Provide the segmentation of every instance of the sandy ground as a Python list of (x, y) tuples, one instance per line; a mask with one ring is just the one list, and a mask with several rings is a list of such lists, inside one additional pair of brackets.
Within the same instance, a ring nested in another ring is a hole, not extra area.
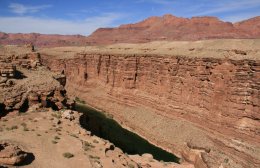
[(118, 44), (103, 46), (97, 46), (75, 47), (63, 47), (47, 48), (39, 49), (40, 52), (47, 55), (56, 55), (63, 58), (70, 58), (74, 56), (77, 52), (92, 53), (115, 54), (130, 54), (163, 55), (181, 56), (194, 57), (210, 57), (219, 58), (242, 59), (260, 59), (260, 39), (220, 39), (216, 40), (192, 41), (176, 41), (172, 42), (164, 41), (157, 41), (148, 43), (138, 44)]
[[(84, 167), (95, 167), (114, 168), (127, 167), (132, 168), (137, 167), (137, 162), (140, 167), (151, 167), (188, 168), (194, 167), (190, 165), (180, 165), (173, 163), (163, 163), (147, 157), (142, 157), (138, 155), (125, 155), (119, 148), (115, 147), (115, 149), (106, 151), (107, 148), (112, 145), (110, 142), (95, 136), (91, 136), (89, 132), (79, 126), (78, 119), (71, 121), (64, 119), (60, 119), (61, 123), (57, 125), (57, 120), (56, 113), (49, 109), (46, 109), (41, 112), (37, 112), (33, 111), (18, 115), (14, 114), (10, 114), (0, 120), (0, 140), (7, 140), (16, 143), (25, 151), (33, 154), (30, 160), (29, 160), (20, 167), (37, 168), (68, 168), (75, 167), (79, 168)], [(75, 156), (71, 158), (66, 158), (62, 155), (67, 152), (69, 152)], [(85, 148), (84, 142), (91, 145)], [(13, 129), (15, 125), (18, 129)]]

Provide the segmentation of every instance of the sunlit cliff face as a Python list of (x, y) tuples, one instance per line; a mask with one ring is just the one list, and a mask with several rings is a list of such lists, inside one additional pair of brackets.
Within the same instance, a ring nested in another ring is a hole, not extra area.
[[(144, 137), (156, 145), (160, 146), (182, 158), (189, 160), (194, 163), (198, 163), (210, 165), (224, 165), (228, 164), (244, 166), (257, 164), (258, 156), (251, 148), (246, 148), (256, 142), (258, 123), (256, 118), (259, 108), (257, 95), (259, 91), (257, 84), (259, 80), (258, 76), (259, 62), (256, 51), (240, 48), (241, 51), (245, 51), (247, 55), (241, 54), (232, 48), (231, 50), (218, 48), (193, 48), (191, 43), (188, 48), (179, 49), (178, 47), (168, 46), (163, 51), (159, 48), (152, 50), (148, 46), (133, 49), (135, 45), (124, 47), (131, 49), (124, 50), (123, 46), (112, 46), (105, 52), (101, 49), (66, 58), (44, 56), (44, 64), (50, 67), (50, 69), (59, 72), (64, 71), (67, 77), (66, 88), (69, 94), (82, 98), (89, 104), (112, 114), (119, 123)], [(246, 141), (243, 148), (233, 139), (238, 139)], [(246, 155), (235, 153), (236, 149), (242, 150)], [(249, 161), (246, 157), (250, 155), (253, 159)], [(223, 162), (225, 158), (229, 159), (229, 163)], [(179, 51), (182, 51), (182, 55), (176, 56)], [(174, 49), (168, 51), (169, 47)], [(199, 154), (195, 152), (199, 149)], [(191, 157), (195, 153), (195, 157)]]

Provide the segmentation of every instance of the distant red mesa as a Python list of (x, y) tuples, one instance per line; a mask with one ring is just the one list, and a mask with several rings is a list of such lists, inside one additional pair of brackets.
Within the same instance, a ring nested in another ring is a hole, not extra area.
[(186, 18), (177, 17), (170, 15), (165, 15), (161, 17), (151, 17), (143, 21), (133, 24), (122, 25), (116, 28), (99, 28), (94, 33), (89, 36), (75, 35), (45, 35), (36, 33), (24, 34), (19, 33), (15, 34), (0, 33), (0, 44), (24, 44), (33, 43), (37, 46), (45, 47), (62, 46), (96, 45), (103, 44), (126, 43), (139, 43), (162, 40), (166, 40), (170, 41), (175, 40), (192, 40), (215, 39), (254, 38), (260, 38), (260, 16), (236, 23), (224, 22), (215, 17), (194, 17), (190, 19)]

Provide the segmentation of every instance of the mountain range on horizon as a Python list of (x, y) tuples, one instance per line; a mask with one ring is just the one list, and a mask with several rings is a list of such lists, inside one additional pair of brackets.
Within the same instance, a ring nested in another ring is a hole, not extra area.
[(216, 17), (200, 17), (186, 18), (178, 17), (168, 14), (161, 17), (150, 17), (138, 23), (121, 25), (121, 26), (113, 28), (99, 28), (89, 36), (77, 35), (66, 35), (48, 34), (30, 33), (26, 34), (18, 33), (8, 33), (0, 32), (0, 44), (12, 44), (19, 45), (31, 43), (37, 46), (43, 47), (64, 46), (100, 45), (120, 43), (141, 43), (155, 41), (190, 41), (212, 39), (255, 39), (260, 38), (260, 16), (255, 17), (250, 19), (234, 23), (221, 21)]

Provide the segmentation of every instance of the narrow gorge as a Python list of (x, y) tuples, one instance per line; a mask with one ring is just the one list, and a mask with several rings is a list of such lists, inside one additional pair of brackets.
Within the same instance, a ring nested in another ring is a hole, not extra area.
[[(63, 48), (60, 53), (42, 51), (43, 63), (52, 70), (66, 75), (66, 89), (69, 95), (83, 99), (89, 105), (108, 113), (125, 128), (134, 132), (143, 137), (153, 144), (173, 153), (184, 161), (190, 162), (196, 167), (258, 167), (260, 163), (260, 121), (260, 72), (259, 47), (253, 48), (258, 45), (259, 41), (252, 43), (251, 48), (243, 45), (242, 41), (231, 41), (237, 46), (244, 46), (238, 49), (232, 49), (232, 45), (228, 46), (220, 45), (226, 41), (217, 41), (214, 48), (208, 48), (206, 44), (212, 42), (206, 41), (203, 45), (192, 42), (185, 44), (186, 48), (180, 48), (178, 44), (173, 44), (160, 50), (160, 47), (129, 46), (123, 47), (119, 45), (109, 46), (96, 50), (88, 48), (75, 54), (69, 49)], [(66, 53), (71, 52), (71, 56), (65, 57)]]

